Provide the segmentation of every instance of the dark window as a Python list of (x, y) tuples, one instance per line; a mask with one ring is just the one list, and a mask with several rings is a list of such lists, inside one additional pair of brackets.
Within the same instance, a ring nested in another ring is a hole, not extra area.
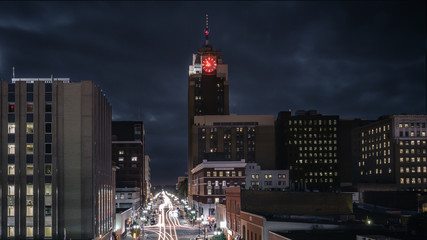
[(45, 153), (49, 153), (47, 154), (52, 153), (52, 144), (45, 144)]
[(46, 83), (45, 86), (45, 92), (52, 92), (52, 84), (50, 83)]
[(26, 155), (26, 163), (33, 163), (33, 155)]
[(15, 92), (15, 84), (8, 84), (8, 92), (11, 92), (9, 93), (14, 92)]
[(45, 114), (45, 122), (52, 122), (52, 116), (49, 112), (49, 114)]
[(15, 141), (15, 134), (8, 134), (8, 143), (14, 143)]
[(33, 83), (27, 83), (27, 87), (26, 85), (27, 89), (27, 92), (33, 92)]
[(8, 108), (10, 113), (16, 112), (15, 111), (15, 105), (13, 104), (9, 104), (9, 108)]
[(29, 143), (33, 143), (33, 134), (27, 134), (26, 137), (26, 142)]
[(15, 155), (8, 155), (8, 163), (15, 163)]
[(45, 206), (45, 216), (52, 216), (52, 207), (50, 206)]
[(27, 104), (27, 112), (33, 112), (33, 104)]
[(15, 100), (15, 93), (8, 93), (8, 101), (10, 102), (14, 102)]
[(15, 115), (13, 114), (8, 114), (8, 122), (11, 123), (15, 122)]
[(45, 134), (45, 142), (47, 143), (51, 143), (52, 141), (52, 134)]
[(46, 176), (45, 174), (45, 183), (52, 183), (52, 176), (48, 175)]
[(45, 93), (45, 101), (52, 101), (52, 93)]
[(33, 122), (33, 114), (27, 114), (27, 116), (26, 121), (29, 122)]
[(52, 104), (48, 103), (47, 103), (45, 108), (45, 112), (52, 112)]
[(33, 99), (33, 93), (27, 93), (27, 101), (31, 101), (32, 103)]
[(51, 123), (46, 123), (45, 126), (45, 132), (47, 133), (51, 133), (52, 132), (51, 129)]
[(52, 163), (52, 156), (50, 155), (45, 155), (45, 163)]

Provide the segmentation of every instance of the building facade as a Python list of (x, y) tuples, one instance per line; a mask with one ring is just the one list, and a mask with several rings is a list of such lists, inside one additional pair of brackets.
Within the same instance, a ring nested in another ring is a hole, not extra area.
[(115, 165), (119, 168), (116, 173), (116, 187), (119, 189), (129, 188), (130, 189), (138, 189), (139, 193), (137, 198), (138, 200), (132, 208), (137, 209), (144, 205), (145, 201), (145, 172), (144, 168), (145, 162), (145, 132), (143, 122), (139, 121), (113, 121), (112, 126), (112, 158)]
[(144, 206), (147, 204), (151, 195), (151, 158), (148, 156), (150, 155), (145, 155), (145, 163), (144, 161), (145, 168), (144, 168), (145, 188), (144, 194), (145, 198), (145, 202)]
[[(188, 91), (188, 169), (189, 179), (191, 179), (191, 170), (199, 163), (198, 158), (198, 154), (193, 154), (192, 143), (193, 141), (192, 128), (195, 116), (212, 115), (229, 115), (229, 98), (228, 75), (228, 65), (223, 63), (222, 53), (209, 44), (209, 29), (207, 24), (204, 32), (206, 41), (203, 47), (199, 49), (197, 53), (193, 55), (192, 65), (189, 66)], [(191, 199), (191, 187), (188, 192)]]
[(279, 112), (276, 124), (277, 154), (277, 164), (279, 169), (289, 169), (290, 179), (290, 186), (292, 190), (333, 191), (339, 186), (338, 178), (339, 163), (338, 138), (338, 116), (326, 116), (319, 114), (312, 109), (311, 111), (297, 111), (293, 117), (290, 111), (286, 112)]
[(400, 190), (427, 192), (427, 138), (426, 134), (427, 130), (427, 115), (391, 115), (393, 116), (381, 117), (379, 120), (367, 125), (358, 128), (353, 131), (355, 141), (353, 145), (355, 153), (355, 159), (360, 179), (358, 183), (395, 184), (397, 189)]
[(114, 227), (113, 223), (115, 214), (113, 176), (111, 157), (111, 107), (101, 90), (91, 81), (72, 83), (66, 78), (49, 78), (45, 79), (33, 78), (13, 78), (12, 83), (0, 82), (0, 129), (1, 145), (0, 149), (1, 177), (0, 191), (1, 213), (1, 239), (11, 238), (20, 239), (24, 238), (45, 239), (73, 238), (78, 239), (110, 238)]
[(192, 128), (192, 143), (191, 147), (193, 159), (195, 163), (201, 163), (203, 159), (212, 160), (216, 160), (239, 161), (244, 158), (248, 162), (255, 162), (267, 169), (274, 169), (275, 165), (275, 154), (274, 115), (213, 115), (211, 116), (195, 116)]
[(198, 216), (203, 216), (205, 221), (208, 216), (215, 217), (215, 203), (224, 203), (225, 201), (226, 188), (233, 186), (237, 186), (244, 187), (245, 183), (245, 168), (246, 164), (244, 160), (238, 161), (210, 161), (204, 160), (203, 162), (192, 169), (192, 180), (190, 186), (193, 193), (193, 198), (192, 207), (198, 210)]
[(255, 190), (273, 190), (284, 191), (289, 190), (289, 170), (262, 170), (258, 164), (254, 163), (247, 163), (245, 171), (246, 181), (245, 188)]

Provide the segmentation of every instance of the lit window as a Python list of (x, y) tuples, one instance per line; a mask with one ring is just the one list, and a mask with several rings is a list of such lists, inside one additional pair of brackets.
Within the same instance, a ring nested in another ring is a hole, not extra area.
[(124, 155), (124, 150), (119, 150), (119, 155)]
[(217, 172), (215, 171), (213, 171), (213, 177), (217, 177)]
[(51, 175), (52, 173), (51, 169), (52, 171), (52, 165), (50, 164), (46, 164), (45, 167), (45, 175)]
[(26, 153), (29, 154), (34, 154), (34, 145), (32, 144), (27, 144), (26, 147)]
[(223, 175), (223, 171), (219, 171), (219, 176), (222, 177)]
[(124, 199), (124, 193), (121, 193), (120, 195), (120, 199)]
[(212, 194), (212, 190), (211, 189), (207, 189), (207, 194), (210, 195)]
[(8, 206), (8, 209), (7, 216), (15, 216), (15, 206)]
[(15, 144), (8, 144), (8, 154), (15, 154)]
[(8, 234), (7, 232), (8, 237), (14, 237), (15, 235), (15, 227), (13, 226), (8, 226)]
[(26, 174), (29, 175), (33, 175), (34, 173), (34, 168), (33, 164), (27, 164), (26, 169)]
[(15, 132), (15, 123), (8, 123), (8, 134), (14, 134)]
[(52, 185), (50, 184), (45, 184), (45, 195), (49, 196), (52, 195)]
[(242, 176), (242, 171), (238, 171), (238, 176)]
[(13, 164), (8, 164), (8, 175), (15, 175), (15, 165)]
[(27, 226), (26, 229), (26, 236), (29, 237), (33, 237), (33, 227), (31, 227)]
[(206, 174), (207, 177), (210, 177), (211, 176), (211, 172), (209, 171), (207, 171)]
[(26, 206), (26, 216), (33, 216), (33, 206)]
[(33, 123), (27, 123), (26, 126), (26, 133), (29, 134), (33, 134), (34, 132), (34, 127)]
[(119, 156), (118, 161), (123, 162), (124, 161), (124, 157), (120, 157)]
[(137, 161), (139, 159), (137, 157), (133, 157), (132, 156), (131, 161)]
[(52, 237), (52, 227), (50, 226), (46, 226), (45, 229), (45, 237)]
[(15, 186), (13, 185), (8, 185), (8, 195), (12, 195), (11, 196), (15, 195)]
[(33, 185), (27, 185), (26, 191), (26, 195), (28, 195), (32, 196), (34, 191), (34, 189)]

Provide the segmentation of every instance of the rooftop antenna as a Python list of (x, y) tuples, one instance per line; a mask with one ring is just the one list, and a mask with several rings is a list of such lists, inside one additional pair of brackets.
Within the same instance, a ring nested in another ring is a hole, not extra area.
[(13, 78), (15, 78), (15, 67), (13, 65)]
[(205, 45), (207, 46), (209, 42), (208, 36), (209, 34), (208, 18), (208, 14), (206, 14), (206, 27), (204, 32), (205, 34)]

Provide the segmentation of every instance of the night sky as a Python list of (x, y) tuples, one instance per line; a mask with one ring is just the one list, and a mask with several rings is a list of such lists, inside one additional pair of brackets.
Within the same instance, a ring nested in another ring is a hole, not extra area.
[(216, 48), (222, 50), (224, 62), (229, 65), (230, 113), (243, 114), (266, 114), (275, 115), (282, 110), (315, 109), (323, 115), (338, 115), (342, 118), (360, 118), (377, 119), (380, 115), (401, 114), (424, 114), (426, 107), (426, 7), (424, 1), (358, 2), (289, 2), (115, 2), (0, 2), (0, 79), (10, 81), (14, 67), (17, 77), (69, 77), (74, 82), (93, 80), (103, 89), (113, 108), (113, 120), (143, 120), (145, 125), (147, 154), (152, 158), (152, 184), (174, 184), (187, 169), (187, 99), (188, 67), (192, 61), (192, 56), (204, 43), (205, 14), (209, 13), (210, 43)]

